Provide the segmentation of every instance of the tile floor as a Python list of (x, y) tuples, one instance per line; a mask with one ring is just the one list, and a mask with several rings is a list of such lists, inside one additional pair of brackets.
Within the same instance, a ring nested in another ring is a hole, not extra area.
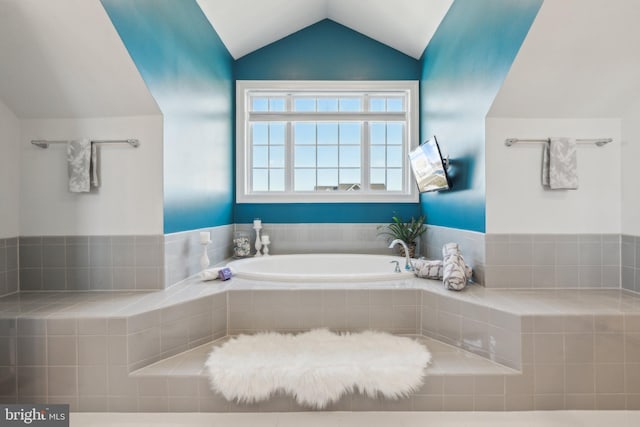
[(412, 412), (331, 412), (228, 414), (202, 414), (186, 413), (182, 414), (150, 413), (140, 414), (96, 413), (71, 413), (71, 427), (146, 427), (169, 426), (200, 427), (254, 427), (258, 426), (273, 427), (387, 427), (416, 427), (421, 426), (454, 427), (530, 427), (534, 426), (555, 427), (600, 427), (604, 426), (633, 427), (640, 425), (640, 411), (538, 411), (534, 412)]

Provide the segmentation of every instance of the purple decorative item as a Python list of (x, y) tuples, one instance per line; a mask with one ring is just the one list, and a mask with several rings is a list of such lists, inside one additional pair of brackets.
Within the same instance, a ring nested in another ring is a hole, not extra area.
[(219, 270), (218, 274), (218, 278), (223, 281), (229, 280), (232, 276), (232, 273), (230, 269), (228, 268), (223, 268)]

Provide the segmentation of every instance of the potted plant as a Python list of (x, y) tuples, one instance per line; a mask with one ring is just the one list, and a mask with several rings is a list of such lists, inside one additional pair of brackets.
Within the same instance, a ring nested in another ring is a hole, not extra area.
[[(416, 240), (427, 230), (427, 226), (424, 224), (426, 216), (422, 215), (416, 219), (412, 216), (410, 221), (406, 222), (403, 219), (400, 215), (393, 215), (391, 224), (378, 226), (377, 229), (379, 230), (378, 235), (386, 236), (388, 243), (395, 239), (400, 239), (408, 246), (410, 258), (415, 258), (415, 252), (417, 243)], [(402, 256), (405, 256), (403, 247), (401, 251)]]

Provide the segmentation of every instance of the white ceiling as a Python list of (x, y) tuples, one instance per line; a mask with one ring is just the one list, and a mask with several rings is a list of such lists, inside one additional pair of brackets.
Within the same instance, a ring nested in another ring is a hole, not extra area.
[(545, 0), (493, 105), (489, 115), (495, 117), (537, 117), (541, 118), (576, 117), (622, 117), (640, 96), (640, 27), (637, 22), (640, 15), (640, 0)]
[(99, 0), (58, 0), (52, 1), (30, 0), (0, 0), (0, 99), (20, 118), (48, 118), (99, 117), (159, 114), (160, 110), (147, 89), (145, 84)]
[(421, 56), (425, 48), (454, 0), (245, 0), (196, 0), (227, 48), (235, 59), (243, 56), (321, 20), (328, 18), (348, 27), (417, 59)]

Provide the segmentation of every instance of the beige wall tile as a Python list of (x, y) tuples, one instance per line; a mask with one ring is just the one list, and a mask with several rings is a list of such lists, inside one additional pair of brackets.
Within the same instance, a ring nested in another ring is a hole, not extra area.
[(592, 363), (594, 360), (594, 335), (590, 333), (583, 334), (581, 333), (569, 333), (564, 336), (565, 344), (565, 358), (567, 363)]
[(609, 393), (624, 393), (624, 364), (595, 364), (596, 393), (600, 394)]
[(616, 362), (620, 363), (624, 362), (625, 351), (624, 350), (624, 337), (622, 333), (610, 333), (606, 334), (598, 333), (595, 336), (595, 363), (611, 363)]
[(564, 361), (564, 335), (560, 334), (541, 334), (534, 334), (534, 359), (535, 363), (560, 363)]
[(547, 394), (560, 394), (564, 393), (565, 370), (564, 365), (558, 364), (552, 365), (536, 365), (534, 368), (534, 395)]
[(593, 364), (567, 364), (565, 368), (565, 389), (566, 393), (595, 393), (595, 368)]

